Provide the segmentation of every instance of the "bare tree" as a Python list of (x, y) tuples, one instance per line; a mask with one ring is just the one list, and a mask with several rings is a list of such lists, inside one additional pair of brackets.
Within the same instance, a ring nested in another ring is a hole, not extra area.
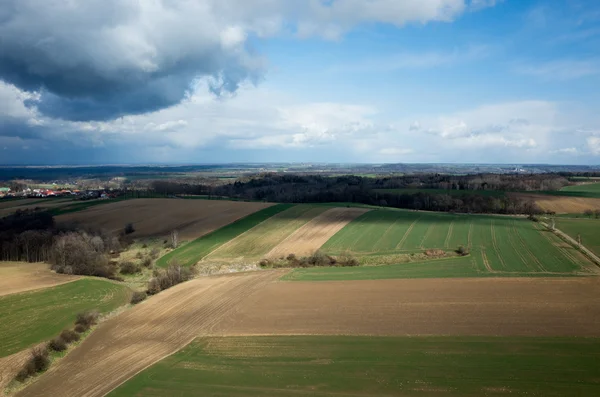
[(177, 230), (173, 230), (171, 233), (171, 245), (173, 249), (176, 249), (178, 246), (179, 241), (178, 236), (178, 232)]

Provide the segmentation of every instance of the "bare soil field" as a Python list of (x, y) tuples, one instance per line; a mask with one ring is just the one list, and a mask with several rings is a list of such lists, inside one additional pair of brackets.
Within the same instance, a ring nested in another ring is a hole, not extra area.
[(64, 284), (78, 279), (80, 277), (67, 275), (57, 274), (48, 269), (48, 265), (44, 263), (6, 262), (0, 262), (0, 296), (17, 293)]
[(131, 309), (103, 323), (84, 341), (55, 366), (17, 395), (22, 396), (39, 396), (43, 395), (67, 397), (102, 396), (150, 365), (179, 350), (198, 336), (211, 334), (214, 326), (234, 308), (254, 293), (280, 277), (284, 272), (273, 271), (201, 278), (173, 287), (151, 298)]
[(330, 239), (335, 234), (350, 222), (360, 215), (368, 211), (368, 209), (356, 208), (333, 208), (317, 216), (297, 230), (271, 250), (266, 256), (268, 258), (277, 258), (288, 255), (293, 253), (297, 256), (306, 256), (312, 254)]
[(4, 390), (15, 377), (20, 370), (24, 365), (30, 354), (31, 349), (27, 349), (19, 352), (12, 355), (0, 358), (0, 392)]
[(131, 235), (137, 237), (166, 236), (173, 230), (179, 230), (180, 239), (185, 240), (194, 239), (259, 210), (273, 205), (268, 203), (198, 200), (168, 199), (135, 199), (121, 201), (93, 207), (82, 211), (61, 215), (56, 218), (57, 222), (75, 222), (115, 232), (121, 231), (127, 223), (132, 223), (136, 231)]
[(558, 213), (582, 213), (586, 210), (591, 209), (593, 210), (600, 209), (600, 199), (596, 198), (572, 197), (560, 196), (542, 195), (518, 193), (512, 193), (523, 199), (532, 199), (539, 207), (545, 211), (552, 211)]
[(600, 336), (600, 278), (538, 278), (474, 279), (427, 279), (329, 282), (283, 282), (270, 284), (239, 306), (234, 315), (227, 318), (214, 330), (223, 335), (320, 334), (369, 335), (457, 335), (522, 336)]

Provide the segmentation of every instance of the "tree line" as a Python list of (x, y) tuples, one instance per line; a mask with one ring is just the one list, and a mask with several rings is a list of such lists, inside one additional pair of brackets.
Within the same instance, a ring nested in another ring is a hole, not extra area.
[[(266, 174), (260, 176), (241, 179), (229, 184), (216, 186), (196, 185), (171, 181), (156, 181), (150, 186), (154, 191), (169, 195), (190, 194), (198, 194), (219, 197), (228, 197), (234, 199), (288, 203), (324, 203), (329, 202), (366, 204), (379, 206), (419, 210), (476, 213), (525, 214), (539, 214), (544, 212), (534, 204), (532, 200), (510, 195), (495, 197), (479, 194), (451, 195), (434, 190), (427, 192), (423, 185), (440, 187), (444, 183), (452, 183), (454, 177), (439, 175), (412, 176), (376, 179), (351, 176), (326, 177), (315, 175), (284, 175)], [(553, 175), (524, 178), (520, 183), (533, 187), (544, 189), (551, 185), (561, 186), (564, 178)], [(501, 186), (469, 177), (455, 177), (467, 184), (457, 184), (458, 190), (486, 186)], [(375, 189), (382, 188), (414, 186), (416, 180), (420, 180), (422, 191), (414, 193), (386, 193)], [(521, 185), (508, 183), (511, 179), (502, 175), (497, 175), (505, 188)]]
[(13, 214), (0, 219), (0, 260), (7, 261), (43, 262), (49, 263), (52, 269), (59, 273), (95, 276), (111, 278), (115, 278), (118, 269), (116, 264), (110, 261), (110, 253), (118, 251), (122, 248), (122, 240), (109, 233), (67, 224), (56, 225), (53, 216), (48, 212), (36, 210), (19, 210)]

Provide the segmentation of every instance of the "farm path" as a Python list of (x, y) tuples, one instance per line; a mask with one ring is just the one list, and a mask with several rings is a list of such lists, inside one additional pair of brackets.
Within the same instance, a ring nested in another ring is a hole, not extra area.
[(298, 229), (275, 247), (266, 255), (267, 258), (274, 259), (291, 254), (301, 257), (312, 254), (324, 244), (335, 234), (350, 222), (360, 215), (370, 210), (359, 208), (332, 208), (314, 218)]
[(79, 346), (35, 382), (20, 392), (17, 396), (61, 396), (66, 397), (103, 396), (144, 369), (179, 350), (198, 336), (210, 334), (213, 327), (229, 314), (231, 310), (254, 293), (282, 276), (286, 271), (265, 271), (261, 272), (201, 278), (176, 286), (149, 299), (130, 310), (103, 323)]
[[(583, 245), (579, 246), (579, 243), (573, 238), (567, 234), (556, 228), (555, 227), (554, 232), (561, 237), (566, 240), (573, 245), (580, 248), (597, 266), (600, 266), (600, 258), (594, 253)], [(600, 269), (594, 267), (595, 273), (600, 273)], [(544, 227), (549, 228), (548, 224), (541, 222)]]

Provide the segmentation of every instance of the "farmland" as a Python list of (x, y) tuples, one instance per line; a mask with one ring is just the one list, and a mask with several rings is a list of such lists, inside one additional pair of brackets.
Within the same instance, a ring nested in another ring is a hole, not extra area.
[(556, 227), (576, 240), (578, 235), (580, 235), (582, 244), (600, 257), (600, 220), (594, 219), (579, 219), (557, 218), (556, 221)]
[(79, 277), (66, 275), (59, 275), (49, 270), (48, 265), (41, 263), (7, 262), (0, 262), (0, 296), (59, 285), (76, 280)]
[(307, 223), (300, 227), (283, 241), (267, 253), (266, 257), (275, 259), (281, 257), (286, 256), (291, 253), (300, 256), (310, 255), (325, 243), (335, 234), (358, 216), (368, 211), (367, 209), (357, 208), (332, 208), (315, 217)]
[[(373, 264), (396, 262), (392, 265), (379, 268), (365, 267), (350, 269), (298, 269), (288, 276), (290, 280), (294, 279), (309, 280), (411, 277), (440, 277), (542, 275), (590, 274), (598, 272), (595, 266), (576, 250), (537, 224), (522, 218), (442, 214), (408, 211), (374, 210), (360, 216), (340, 231), (322, 246), (322, 251), (336, 256), (344, 252), (357, 256), (362, 263)], [(460, 245), (470, 248), (469, 257), (449, 257), (441, 259), (427, 259), (417, 253), (433, 249), (450, 252)]]
[(569, 186), (562, 188), (560, 192), (561, 193), (573, 195), (579, 195), (582, 197), (593, 197), (600, 198), (600, 183), (583, 183), (577, 185)]
[(55, 366), (51, 372), (43, 375), (34, 383), (21, 392), (19, 396), (102, 396), (139, 371), (182, 348), (200, 334), (209, 334), (214, 326), (241, 302), (280, 276), (281, 272), (262, 272), (258, 273), (213, 277), (205, 277), (175, 286), (124, 312), (100, 324), (82, 343)]
[(113, 202), (75, 212), (57, 216), (55, 221), (60, 222), (77, 223), (114, 232), (121, 231), (127, 223), (132, 223), (136, 231), (131, 235), (136, 238), (157, 236), (162, 237), (167, 235), (173, 230), (178, 230), (181, 239), (187, 240), (197, 238), (254, 212), (272, 205), (267, 203), (254, 203), (222, 201), (163, 199), (136, 199)]
[(58, 334), (64, 327), (71, 326), (77, 313), (86, 310), (97, 309), (102, 312), (107, 312), (127, 303), (129, 299), (129, 291), (127, 287), (106, 281), (93, 279), (83, 279), (43, 290), (0, 296), (0, 336), (0, 357), (15, 353), (37, 343), (51, 338)]
[(581, 213), (589, 209), (600, 209), (600, 198), (588, 197), (580, 197), (575, 193), (566, 195), (568, 192), (559, 191), (561, 192), (547, 192), (552, 194), (511, 193), (511, 194), (526, 200), (533, 200), (542, 210), (547, 211), (554, 212), (558, 214), (569, 213)]
[(317, 216), (329, 209), (329, 207), (312, 205), (296, 205), (272, 217), (220, 247), (207, 256), (205, 260), (235, 260), (241, 258), (245, 260), (259, 260), (301, 227)]
[(110, 397), (175, 395), (190, 396), (200, 393), (204, 396), (292, 396), (303, 395), (326, 396), (350, 395), (354, 396), (395, 395), (477, 396), (502, 394), (553, 396), (576, 395), (597, 395), (600, 391), (600, 369), (596, 364), (600, 356), (600, 342), (596, 339), (558, 338), (430, 337), (306, 336), (271, 337), (270, 336), (224, 338), (212, 337), (200, 338), (176, 354), (151, 367), (111, 393)]
[(157, 262), (157, 266), (166, 267), (170, 261), (176, 260), (181, 264), (185, 266), (191, 266), (222, 245), (259, 224), (274, 215), (291, 207), (291, 205), (283, 204), (279, 204), (261, 210), (247, 216), (221, 228), (203, 236), (164, 256)]

